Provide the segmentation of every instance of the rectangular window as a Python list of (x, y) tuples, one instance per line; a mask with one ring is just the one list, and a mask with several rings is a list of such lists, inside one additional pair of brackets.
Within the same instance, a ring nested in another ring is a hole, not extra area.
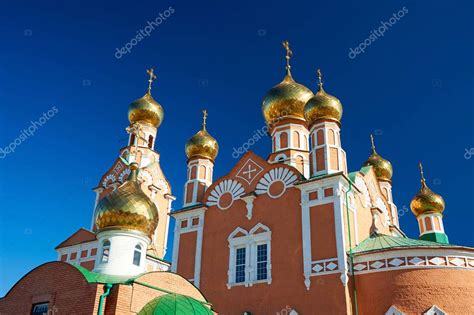
[(257, 246), (257, 280), (266, 280), (267, 278), (267, 265), (268, 259), (267, 248), (267, 244), (262, 244)]
[(244, 248), (238, 248), (236, 251), (236, 261), (235, 268), (236, 266), (235, 275), (235, 282), (238, 283), (245, 282), (245, 267), (246, 253), (246, 249)]
[(48, 302), (44, 302), (42, 303), (34, 304), (32, 308), (32, 310), (31, 314), (34, 315), (39, 315), (48, 314)]

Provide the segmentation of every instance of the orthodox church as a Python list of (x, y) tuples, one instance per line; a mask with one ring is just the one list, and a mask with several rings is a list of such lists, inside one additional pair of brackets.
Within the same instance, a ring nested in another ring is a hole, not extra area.
[[(148, 69), (149, 83), (147, 94), (129, 105), (129, 142), (95, 188), (96, 200), (90, 229), (80, 229), (56, 247), (59, 260), (39, 266), (19, 280), (0, 302), (0, 314), (211, 314), (240, 315), (386, 314), (391, 315), (414, 314), (474, 314), (474, 249), (449, 243), (443, 222), (444, 200), (427, 186), (420, 162), (421, 186), (409, 205), (419, 225), (419, 239), (408, 238), (399, 226), (398, 211), (392, 196), (392, 165), (376, 151), (373, 136), (370, 156), (359, 170), (349, 171), (340, 135), (343, 106), (338, 98), (328, 93), (319, 70), (316, 93), (293, 79), (290, 62), (292, 52), (287, 41), (283, 43), (286, 52), (286, 73), (282, 81), (269, 90), (263, 98), (262, 111), (272, 142), (271, 151), (265, 159), (249, 151), (221, 177), (214, 179), (213, 170), (219, 150), (218, 142), (208, 131), (207, 114), (204, 110), (202, 128), (186, 142), (187, 169), (182, 209), (169, 212), (175, 198), (160, 165), (160, 154), (154, 149), (157, 131), (164, 118), (163, 107), (150, 95), (155, 74)], [(167, 235), (173, 233), (172, 262), (165, 261)], [(174, 232), (168, 230), (170, 216), (176, 221)]]

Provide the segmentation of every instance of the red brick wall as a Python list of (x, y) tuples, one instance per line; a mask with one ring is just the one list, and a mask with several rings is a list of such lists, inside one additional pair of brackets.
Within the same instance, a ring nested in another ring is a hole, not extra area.
[(435, 304), (449, 314), (474, 314), (474, 272), (469, 270), (453, 269), (434, 269), (422, 269), (414, 270), (408, 269), (395, 271), (370, 273), (356, 276), (357, 292), (360, 314), (384, 314), (392, 304), (401, 311), (407, 314), (421, 314)]
[(31, 314), (32, 303), (49, 302), (49, 309), (57, 311), (55, 314), (85, 314), (89, 315), (97, 312), (98, 299), (101, 293), (102, 293), (97, 284), (89, 284), (78, 270), (74, 267), (67, 263), (61, 262), (51, 262), (42, 265), (34, 269), (17, 282), (4, 298), (0, 299), (0, 314)]
[[(249, 311), (253, 314), (271, 315), (284, 310), (287, 305), (294, 308), (301, 314), (346, 314), (345, 290), (341, 282), (339, 273), (330, 275), (311, 278), (312, 282), (310, 290), (307, 290), (304, 284), (302, 250), (300, 191), (295, 188), (290, 188), (281, 198), (273, 199), (264, 194), (259, 196), (254, 202), (253, 218), (249, 221), (246, 216), (247, 211), (244, 201), (236, 201), (230, 209), (223, 211), (214, 206), (209, 208), (206, 212), (203, 240), (200, 288), (219, 313), (227, 315), (240, 315), (245, 311)], [(270, 228), (272, 232), (271, 248), (272, 284), (261, 283), (255, 284), (251, 287), (237, 286), (227, 290), (229, 253), (227, 236), (238, 226), (248, 231), (259, 222), (264, 224)], [(334, 232), (334, 224), (321, 219), (321, 224), (317, 227), (323, 234), (327, 244), (336, 245), (328, 239)], [(333, 205), (322, 206), (333, 220)], [(187, 259), (194, 260), (194, 256), (189, 255), (185, 258), (180, 256), (179, 260)], [(335, 248), (333, 252), (328, 252), (326, 258), (330, 256), (334, 257)]]

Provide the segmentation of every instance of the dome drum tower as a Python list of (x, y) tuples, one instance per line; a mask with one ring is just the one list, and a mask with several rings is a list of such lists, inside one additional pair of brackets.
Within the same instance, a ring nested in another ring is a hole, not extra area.
[(420, 190), (411, 201), (410, 207), (418, 222), (420, 231), (420, 239), (442, 243), (449, 243), (448, 237), (445, 232), (443, 221), (443, 212), (445, 208), (445, 203), (443, 197), (435, 193), (426, 185), (426, 181), (424, 177), (423, 168), (421, 162), (419, 164), (421, 176), (421, 188)]
[(312, 91), (303, 85), (295, 82), (291, 74), (291, 67), (289, 62), (292, 55), (288, 42), (284, 40), (283, 45), (286, 50), (286, 74), (282, 82), (281, 82), (269, 90), (263, 99), (262, 110), (264, 118), (268, 127), (268, 132), (272, 139), (272, 152), (267, 160), (272, 163), (285, 163), (294, 167), (302, 174), (306, 177), (309, 177), (309, 145), (308, 141), (309, 133), (304, 116), (304, 108), (306, 101), (313, 96)]

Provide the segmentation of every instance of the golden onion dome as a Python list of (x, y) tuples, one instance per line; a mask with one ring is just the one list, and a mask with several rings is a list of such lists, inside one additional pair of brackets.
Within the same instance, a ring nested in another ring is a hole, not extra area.
[(136, 100), (129, 105), (128, 114), (129, 121), (133, 124), (137, 122), (149, 124), (157, 128), (160, 126), (164, 118), (164, 112), (162, 107), (157, 101), (156, 102), (148, 91), (144, 96)]
[(217, 141), (207, 132), (206, 127), (207, 112), (205, 109), (203, 112), (203, 120), (202, 129), (199, 131), (188, 140), (185, 146), (185, 151), (188, 159), (195, 157), (199, 157), (209, 159), (212, 161), (214, 161), (218, 154), (219, 147)]
[(271, 88), (266, 94), (263, 99), (262, 106), (262, 112), (265, 120), (268, 126), (272, 126), (284, 118), (293, 118), (301, 120), (304, 120), (304, 107), (306, 103), (313, 95), (312, 91), (303, 85), (294, 81), (291, 74), (289, 60), (292, 55), (292, 52), (287, 41), (282, 43), (286, 50), (286, 75), (282, 82)]
[(128, 117), (131, 124), (138, 122), (149, 124), (157, 128), (163, 122), (164, 116), (164, 112), (162, 106), (152, 97), (151, 92), (151, 86), (153, 81), (156, 77), (153, 72), (153, 68), (146, 71), (150, 77), (148, 81), (149, 83), (148, 90), (146, 94), (142, 97), (132, 102), (129, 106), (128, 113)]
[(372, 149), (372, 153), (369, 157), (367, 161), (362, 166), (372, 166), (374, 170), (376, 176), (378, 180), (385, 181), (389, 181), (390, 183), (393, 173), (393, 169), (391, 163), (387, 160), (382, 157), (376, 152), (374, 142), (373, 136), (371, 134)]
[(304, 108), (304, 116), (306, 120), (310, 126), (317, 121), (321, 120), (325, 120), (334, 121), (340, 123), (342, 117), (343, 109), (342, 105), (339, 99), (325, 92), (323, 85), (321, 71), (318, 69), (317, 73), (319, 78), (319, 89), (317, 93), (311, 98), (307, 102)]
[(138, 174), (138, 164), (133, 162), (130, 166), (131, 172), (127, 181), (126, 181), (115, 190), (107, 195), (99, 201), (95, 210), (95, 224), (98, 232), (109, 230), (121, 230), (134, 231), (143, 233), (151, 238), (158, 224), (158, 211), (156, 206), (150, 198), (145, 194), (141, 188), (137, 178)]
[(420, 170), (421, 174), (421, 188), (419, 192), (415, 196), (410, 203), (410, 207), (414, 215), (417, 217), (420, 215), (428, 213), (437, 213), (442, 214), (445, 207), (445, 203), (443, 197), (433, 192), (426, 184), (421, 163), (419, 163)]

